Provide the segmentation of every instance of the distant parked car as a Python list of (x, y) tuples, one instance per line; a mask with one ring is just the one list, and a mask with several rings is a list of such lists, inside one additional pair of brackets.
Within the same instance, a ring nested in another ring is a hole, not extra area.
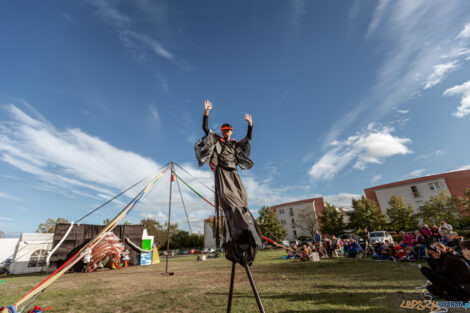
[(387, 240), (392, 244), (394, 244), (394, 240), (390, 233), (386, 231), (376, 231), (370, 233), (370, 240), (372, 244), (379, 243), (377, 242), (383, 243)]
[(302, 243), (298, 240), (293, 240), (295, 241), (290, 241), (290, 245), (294, 245), (294, 244), (298, 246), (299, 245)]
[(202, 252), (199, 250), (195, 249), (191, 249), (190, 252), (190, 254), (199, 254)]

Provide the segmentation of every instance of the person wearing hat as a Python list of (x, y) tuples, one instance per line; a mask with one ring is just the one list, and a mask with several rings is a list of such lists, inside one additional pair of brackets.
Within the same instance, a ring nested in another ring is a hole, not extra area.
[(195, 144), (195, 153), (200, 167), (207, 162), (215, 173), (215, 185), (219, 204), (224, 213), (225, 225), (224, 234), (225, 240), (223, 245), (227, 259), (245, 265), (251, 265), (256, 255), (257, 247), (261, 245), (261, 232), (259, 227), (248, 208), (247, 194), (241, 179), (237, 171), (237, 166), (244, 170), (252, 167), (253, 163), (249, 156), (253, 125), (251, 115), (245, 113), (244, 117), (248, 124), (247, 134), (242, 140), (238, 141), (232, 139), (233, 130), (231, 125), (226, 123), (221, 126), (221, 135), (214, 133), (208, 126), (208, 117), (212, 107), (212, 103), (206, 99), (204, 106), (203, 129), (206, 135)]

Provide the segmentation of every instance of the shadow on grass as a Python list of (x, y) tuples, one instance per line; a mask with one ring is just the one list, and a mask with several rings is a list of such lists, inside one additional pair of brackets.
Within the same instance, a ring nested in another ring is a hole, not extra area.
[(342, 308), (340, 309), (315, 309), (313, 312), (312, 309), (302, 310), (291, 310), (279, 311), (279, 313), (298, 313), (302, 312), (309, 313), (315, 312), (316, 313), (340, 313), (347, 312), (368, 313), (375, 313), (382, 312), (381, 309), (377, 308), (360, 309), (354, 308), (349, 308), (351, 309), (346, 308)]

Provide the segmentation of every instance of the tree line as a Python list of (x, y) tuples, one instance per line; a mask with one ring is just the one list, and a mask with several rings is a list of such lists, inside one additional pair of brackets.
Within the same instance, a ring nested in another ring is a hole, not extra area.
[[(443, 220), (452, 225), (456, 229), (465, 229), (470, 227), (470, 188), (465, 191), (465, 198), (457, 198), (444, 191), (430, 198), (415, 214), (412, 206), (406, 203), (402, 197), (393, 196), (388, 200), (389, 207), (385, 213), (380, 210), (375, 202), (363, 196), (359, 199), (352, 199), (352, 210), (347, 212), (349, 222), (345, 223), (344, 218), (336, 206), (326, 202), (322, 214), (319, 218), (321, 232), (327, 234), (338, 234), (344, 230), (350, 229), (356, 231), (366, 228), (371, 231), (379, 230), (408, 231), (416, 230), (420, 224), (437, 225)], [(258, 222), (263, 235), (275, 241), (285, 240), (287, 232), (283, 224), (279, 220), (275, 212), (269, 206), (264, 206), (258, 210)], [(170, 224), (170, 249), (187, 248), (200, 248), (204, 246), (204, 236), (199, 234), (191, 234), (186, 231), (179, 229), (177, 224)], [(162, 224), (154, 218), (145, 218), (141, 221), (150, 236), (154, 236), (155, 245), (160, 249), (167, 247), (167, 223)], [(306, 209), (298, 213), (295, 227), (312, 237), (319, 225), (315, 214), (312, 210)], [(56, 223), (68, 223), (67, 219), (61, 218), (54, 219), (50, 218), (46, 222), (39, 225), (35, 232), (54, 233)], [(102, 221), (105, 226), (110, 223), (110, 219), (106, 219)]]
[[(337, 207), (327, 202), (319, 219), (321, 232), (327, 234), (338, 234), (342, 231), (347, 230), (357, 231), (366, 228), (371, 231), (381, 230), (406, 231), (416, 230), (421, 225), (426, 224), (430, 226), (437, 225), (443, 220), (452, 225), (456, 229), (465, 229), (470, 227), (470, 188), (465, 191), (465, 198), (457, 198), (444, 191), (432, 197), (415, 213), (413, 207), (405, 202), (404, 198), (397, 196), (393, 196), (388, 200), (389, 207), (384, 214), (375, 202), (363, 196), (359, 199), (352, 199), (352, 210), (346, 212), (348, 219), (347, 223)], [(286, 230), (277, 218), (276, 213), (266, 206), (259, 210), (258, 222), (264, 235), (272, 240), (281, 241), (286, 238)], [(310, 208), (298, 213), (295, 223), (296, 227), (313, 238), (314, 232), (319, 226), (314, 213)]]
[[(192, 233), (192, 234), (187, 231), (179, 229), (178, 224), (170, 224), (170, 249), (193, 248), (202, 248), (204, 245), (204, 236), (199, 234)], [(154, 243), (159, 250), (167, 248), (167, 224), (166, 222), (162, 225), (159, 221), (154, 218), (143, 218), (140, 223), (144, 226), (149, 236), (154, 236)], [(67, 219), (58, 217), (55, 221), (53, 218), (49, 218), (43, 223), (39, 224), (36, 232), (43, 233), (54, 233), (57, 223), (70, 223)], [(103, 219), (103, 225), (107, 225), (112, 221), (108, 219)], [(124, 225), (131, 225), (132, 223), (125, 221)]]

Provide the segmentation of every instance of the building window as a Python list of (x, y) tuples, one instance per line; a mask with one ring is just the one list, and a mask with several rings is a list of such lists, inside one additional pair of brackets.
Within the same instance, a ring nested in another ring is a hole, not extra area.
[(296, 230), (293, 230), (293, 234), (295, 239), (297, 239), (297, 234)]
[(280, 209), (280, 214), (284, 214), (284, 209)]
[(416, 203), (419, 209), (420, 209), (424, 206), (424, 202), (422, 201), (416, 201)]
[(28, 267), (40, 267), (45, 266), (47, 254), (47, 250), (41, 249), (33, 252), (30, 257), (28, 264)]
[(286, 221), (285, 220), (281, 220), (281, 223), (284, 225), (286, 225)]
[(414, 197), (419, 197), (419, 193), (416, 186), (411, 186), (411, 189), (413, 193)]
[(289, 208), (289, 216), (294, 216), (293, 208)]
[(295, 227), (295, 221), (292, 217), (291, 222), (291, 224), (294, 229)]
[(438, 182), (431, 182), (433, 183), (428, 183), (428, 185), (431, 191), (441, 190), (440, 186)]

